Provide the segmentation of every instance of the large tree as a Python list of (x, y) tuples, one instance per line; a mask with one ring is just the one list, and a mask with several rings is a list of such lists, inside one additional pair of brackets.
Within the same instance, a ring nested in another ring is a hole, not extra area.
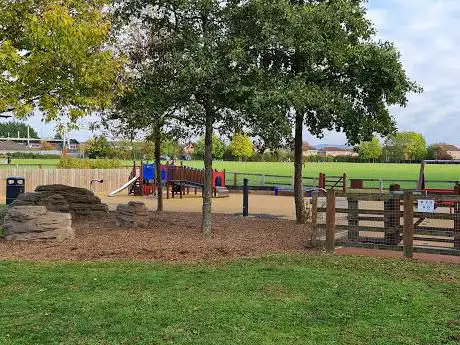
[[(146, 144), (152, 146), (153, 142), (153, 155), (155, 162), (155, 172), (157, 188), (157, 211), (163, 211), (163, 184), (161, 178), (161, 159), (162, 145), (166, 140), (179, 137), (178, 127), (173, 120), (174, 108), (167, 93), (167, 89), (162, 89), (154, 75), (143, 69), (140, 78), (133, 78), (125, 84), (129, 85), (129, 90), (116, 100), (115, 107), (106, 115), (107, 126), (112, 128), (119, 135), (132, 141), (136, 138), (142, 137), (146, 140)], [(146, 151), (150, 152), (150, 148)]]
[(88, 157), (92, 159), (101, 158), (112, 158), (114, 154), (114, 151), (107, 138), (101, 135), (102, 136), (95, 136), (89, 139), (85, 144), (85, 153)]
[(394, 161), (409, 160), (421, 160), (426, 158), (428, 153), (426, 141), (422, 134), (410, 131), (405, 132), (399, 132), (388, 136), (385, 141), (385, 151), (389, 159)]
[(455, 151), (458, 150), (455, 146), (443, 143), (438, 143), (440, 144), (434, 144), (430, 145), (427, 149), (427, 159), (434, 160), (453, 160), (453, 159), (452, 155), (447, 151), (451, 150)]
[(64, 122), (68, 120), (73, 123), (80, 117), (88, 113), (108, 106), (116, 89), (116, 78), (120, 70), (121, 62), (108, 47), (111, 26), (109, 14), (105, 7), (107, 1), (99, 0), (64, 0), (58, 1), (36, 0), (23, 0), (19, 1), (8, 0), (0, 2), (0, 112), (12, 111), (17, 117), (24, 117), (36, 110), (40, 111), (45, 121), (57, 120)]
[(30, 126), (24, 123), (14, 121), (10, 121), (12, 122), (0, 123), (0, 137), (3, 138), (20, 136), (22, 138), (28, 138), (26, 137), (34, 138), (38, 138), (37, 132)]
[(133, 18), (146, 25), (154, 32), (167, 32), (169, 44), (164, 47), (164, 52), (168, 58), (168, 62), (176, 73), (171, 80), (174, 83), (177, 103), (180, 107), (184, 122), (190, 127), (196, 129), (196, 133), (204, 133), (205, 148), (204, 153), (205, 174), (203, 192), (203, 207), (202, 228), (204, 236), (209, 237), (211, 233), (212, 168), (212, 139), (214, 129), (219, 128), (223, 130), (234, 125), (233, 117), (237, 114), (229, 110), (234, 99), (232, 95), (238, 76), (232, 68), (232, 58), (229, 54), (230, 48), (229, 32), (226, 17), (229, 7), (234, 5), (233, 1), (225, 2), (218, 0), (119, 0), (116, 6), (121, 16)]
[(232, 139), (231, 143), (230, 144), (230, 151), (232, 155), (232, 156), (237, 157), (241, 160), (241, 158), (251, 158), (254, 152), (253, 148), (253, 144), (248, 136), (243, 134), (235, 134)]
[(382, 145), (380, 141), (377, 137), (373, 137), (371, 141), (365, 141), (360, 143), (358, 147), (358, 152), (361, 159), (374, 162), (382, 156), (383, 150)]
[[(294, 124), (295, 175), (294, 184), (297, 222), (304, 223), (305, 217), (302, 178), (302, 138), (304, 129), (317, 136), (321, 136), (324, 130), (344, 131), (351, 145), (370, 139), (374, 133), (386, 135), (395, 130), (395, 122), (389, 112), (389, 105), (407, 105), (407, 92), (419, 91), (417, 85), (408, 79), (401, 63), (399, 53), (392, 43), (375, 40), (375, 29), (366, 16), (364, 1), (356, 0), (251, 0), (243, 4), (234, 12), (235, 19), (231, 21), (237, 47), (232, 55), (238, 58), (240, 73), (250, 81), (248, 85), (255, 91), (248, 93), (260, 106), (279, 110), (278, 116), (286, 119)], [(262, 115), (256, 119), (255, 124), (261, 126), (271, 121)]]
[[(111, 120), (111, 127), (116, 129), (119, 135), (129, 138), (142, 137), (146, 140), (145, 144), (153, 147), (153, 154), (155, 161), (156, 180), (158, 193), (157, 204), (157, 211), (163, 211), (163, 197), (161, 175), (161, 154), (166, 149), (172, 153), (177, 152), (177, 145), (172, 145), (182, 133), (180, 125), (176, 120), (177, 100), (176, 65), (173, 57), (174, 51), (168, 49), (174, 42), (174, 35), (163, 27), (152, 24), (147, 21), (140, 21), (122, 11), (117, 14), (118, 31), (120, 38), (118, 47), (128, 58), (125, 76), (125, 91), (116, 98), (115, 105), (107, 114), (106, 119)], [(118, 3), (118, 9), (129, 9), (130, 2), (126, 3)], [(152, 152), (152, 147), (145, 147), (147, 152)]]
[[(219, 136), (213, 134), (212, 139), (212, 155), (213, 159), (222, 159), (224, 155), (226, 149), (226, 145), (225, 144)], [(199, 138), (199, 139), (194, 146), (194, 155), (199, 158), (203, 159), (205, 152), (205, 137), (203, 136)]]

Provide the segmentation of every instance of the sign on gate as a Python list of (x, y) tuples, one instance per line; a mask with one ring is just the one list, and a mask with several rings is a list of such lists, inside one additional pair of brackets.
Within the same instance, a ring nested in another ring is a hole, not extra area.
[(418, 205), (417, 210), (418, 212), (429, 213), (433, 213), (435, 210), (435, 201), (433, 200), (418, 200)]

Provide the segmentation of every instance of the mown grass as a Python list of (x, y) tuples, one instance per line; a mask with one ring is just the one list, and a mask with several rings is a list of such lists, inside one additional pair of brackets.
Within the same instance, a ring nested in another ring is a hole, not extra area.
[[(327, 174), (327, 176), (341, 176), (346, 172), (348, 179), (354, 179), (358, 178), (395, 180), (395, 183), (399, 183), (404, 188), (416, 188), (416, 182), (419, 176), (420, 164), (362, 163), (328, 162), (330, 163), (305, 163), (303, 171), (303, 176), (308, 177), (318, 177), (321, 172)], [(271, 162), (234, 162), (216, 161), (212, 163), (215, 169), (241, 173), (293, 176), (293, 163)], [(460, 181), (460, 165), (455, 165), (427, 165), (425, 170), (427, 181)], [(427, 184), (427, 187), (436, 188), (453, 188), (454, 183), (440, 183), (435, 182)], [(293, 181), (289, 178), (282, 179), (270, 177), (266, 177), (264, 181), (271, 181), (277, 183), (289, 184)], [(193, 161), (183, 163), (193, 167), (202, 167), (202, 161)], [(260, 184), (261, 178), (252, 176), (247, 176), (251, 184)], [(365, 187), (379, 187), (379, 181), (365, 183)], [(415, 182), (398, 182), (398, 180), (412, 180)], [(384, 183), (386, 189), (392, 182), (388, 181)], [(228, 174), (226, 179), (232, 179), (232, 175)], [(239, 180), (246, 176), (240, 175)], [(310, 179), (306, 184), (313, 183)]]
[(90, 263), (48, 263), (0, 262), (0, 344), (7, 344), (285, 344), (380, 344), (416, 344), (443, 345), (458, 344), (460, 340), (460, 271), (458, 266), (423, 264), (416, 262), (333, 256), (280, 255), (259, 259), (221, 263), (175, 264), (125, 262)]
[[(306, 163), (304, 167), (303, 176), (308, 177), (317, 178), (322, 171), (329, 176), (342, 176), (345, 172), (349, 179), (360, 178), (404, 180), (412, 180), (415, 182), (405, 183), (399, 183), (405, 188), (415, 188), (419, 173), (420, 168), (420, 164), (358, 163), (328, 162), (330, 163)], [(233, 179), (232, 172), (236, 172), (240, 173), (238, 184), (241, 184), (244, 177), (248, 177), (252, 185), (259, 185), (263, 182), (261, 177), (249, 176), (245, 176), (242, 174), (259, 174), (288, 176), (284, 178), (265, 177), (263, 181), (275, 184), (292, 184), (293, 163), (283, 162), (246, 162), (224, 161), (213, 161), (213, 167), (218, 170), (227, 170), (227, 179)], [(426, 168), (426, 179), (429, 181), (460, 181), (460, 165), (455, 165), (428, 165)], [(12, 164), (25, 164), (30, 167), (37, 167), (40, 163), (44, 168), (57, 166), (59, 160), (14, 159)], [(453, 182), (449, 183), (434, 183), (428, 184), (428, 187), (437, 188), (453, 188)], [(199, 168), (203, 167), (203, 161), (185, 161), (184, 164), (192, 167)], [(378, 188), (379, 182), (368, 182), (366, 186)], [(121, 164), (126, 167), (132, 167), (132, 161), (121, 161)], [(386, 189), (392, 182), (389, 181), (384, 184)], [(305, 183), (313, 183), (312, 179)], [(0, 167), (7, 167), (5, 164)]]

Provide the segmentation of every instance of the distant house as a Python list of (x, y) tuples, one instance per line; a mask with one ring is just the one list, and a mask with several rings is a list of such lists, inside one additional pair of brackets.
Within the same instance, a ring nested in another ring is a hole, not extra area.
[(460, 148), (456, 147), (458, 146), (447, 144), (439, 144), (438, 146), (443, 148), (454, 160), (460, 160)]
[(353, 157), (357, 157), (358, 155), (359, 154), (352, 149), (348, 149), (336, 147), (324, 147), (318, 150), (318, 155), (326, 157), (349, 156)]
[(21, 143), (17, 143), (12, 141), (3, 141), (1, 142), (0, 143), (0, 154), (4, 154), (16, 152), (27, 152), (32, 151), (27, 146)]
[[(110, 141), (109, 143), (112, 147), (113, 149), (117, 150), (121, 150), (130, 151), (134, 149), (136, 145), (137, 146), (143, 145), (142, 144), (142, 142), (130, 141)], [(83, 148), (86, 143), (82, 143)]]
[(307, 143), (303, 143), (302, 149), (302, 153), (304, 157), (313, 156), (319, 155), (318, 154), (318, 149), (317, 149), (309, 144)]
[(190, 142), (185, 146), (183, 148), (183, 153), (187, 155), (192, 155), (194, 152), (194, 144)]
[[(62, 152), (64, 144), (64, 140), (60, 139), (48, 139), (26, 138), (0, 138), (0, 142), (3, 149), (0, 149), (1, 153), (25, 152), (42, 153), (59, 154)], [(80, 142), (75, 139), (67, 139), (65, 142), (65, 147), (68, 153), (73, 154), (77, 154), (79, 151)]]

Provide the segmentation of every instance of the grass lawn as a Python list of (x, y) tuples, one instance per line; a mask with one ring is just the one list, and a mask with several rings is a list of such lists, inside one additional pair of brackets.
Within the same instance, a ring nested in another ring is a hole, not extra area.
[[(352, 178), (374, 178), (417, 179), (420, 168), (419, 164), (365, 163), (355, 163), (329, 162), (327, 163), (305, 163), (303, 171), (305, 176), (312, 177), (316, 177), (322, 172), (332, 176), (341, 176), (344, 172)], [(213, 161), (213, 168), (220, 170), (225, 169), (233, 172), (266, 174), (283, 175), (287, 175), (292, 176), (294, 171), (293, 163), (269, 162), (237, 162)], [(426, 172), (429, 178), (435, 180), (460, 179), (460, 165), (427, 165)], [(190, 161), (183, 164), (201, 168), (204, 164), (200, 161)]]
[[(328, 162), (330, 163), (306, 163), (303, 170), (303, 175), (307, 177), (318, 177), (319, 173), (323, 172), (330, 176), (341, 176), (346, 172), (348, 179), (357, 178), (386, 179), (403, 180), (413, 180), (417, 182), (420, 168), (420, 164), (401, 164), (379, 163), (374, 164), (358, 163)], [(213, 168), (220, 170), (225, 169), (230, 172), (276, 175), (282, 175), (293, 176), (293, 163), (265, 162), (236, 162), (214, 161)], [(460, 164), (453, 165), (426, 165), (425, 174), (427, 180), (444, 181), (460, 181)], [(427, 186), (430, 187), (453, 188), (453, 183), (445, 184), (434, 183)], [(198, 161), (185, 162), (185, 164), (195, 167), (202, 167), (202, 162)], [(415, 183), (400, 183), (404, 188), (416, 188)], [(250, 183), (260, 183), (258, 178), (249, 176)], [(292, 183), (291, 179), (275, 179), (272, 180), (278, 180), (283, 183)], [(366, 185), (378, 187), (379, 182), (373, 182)], [(391, 182), (388, 182), (384, 184), (387, 188)], [(229, 174), (226, 178), (233, 178)], [(240, 175), (240, 180), (244, 177)]]
[[(379, 163), (375, 164), (359, 163), (306, 163), (304, 169), (304, 177), (318, 177), (319, 173), (323, 172), (330, 176), (340, 176), (345, 172), (349, 178), (361, 178), (405, 180), (418, 180), (420, 164), (399, 164)], [(213, 168), (220, 170), (225, 170), (228, 172), (227, 179), (233, 179), (232, 172), (237, 172), (241, 173), (238, 180), (238, 184), (242, 184), (243, 174), (255, 174), (276, 175), (289, 176), (286, 178), (280, 178), (266, 177), (264, 181), (273, 183), (288, 184), (292, 183), (290, 176), (293, 176), (293, 163), (269, 162), (245, 162), (223, 161), (213, 161)], [(426, 176), (427, 180), (456, 181), (460, 181), (460, 165), (455, 165), (428, 165), (426, 168)], [(33, 159), (13, 159), (13, 164), (26, 164), (30, 166), (41, 164), (45, 167), (53, 167), (57, 165), (58, 160), (48, 159), (41, 160)], [(193, 167), (198, 168), (203, 168), (203, 161), (188, 161), (183, 164)], [(261, 184), (261, 177), (248, 176), (251, 184)], [(427, 187), (435, 187), (452, 188), (453, 183), (445, 184), (436, 183)], [(415, 183), (400, 183), (404, 188), (415, 188)], [(123, 166), (132, 167), (132, 161), (123, 161)], [(378, 182), (367, 184), (378, 187)], [(392, 182), (388, 182), (384, 184), (386, 187)]]
[(325, 256), (281, 255), (257, 259), (222, 263), (180, 264), (121, 262), (91, 263), (78, 263), (0, 262), (0, 344), (7, 344), (234, 344), (348, 344), (352, 345), (367, 344), (417, 344), (438, 345), (460, 344), (460, 267), (451, 265), (438, 265), (370, 258)]

